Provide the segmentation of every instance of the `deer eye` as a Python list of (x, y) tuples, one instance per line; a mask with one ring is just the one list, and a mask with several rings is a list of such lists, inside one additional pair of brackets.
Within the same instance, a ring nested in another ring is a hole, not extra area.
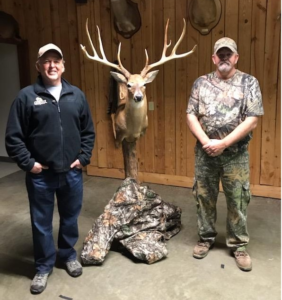
[(129, 88), (133, 87), (132, 86), (132, 85), (128, 83), (127, 86)]

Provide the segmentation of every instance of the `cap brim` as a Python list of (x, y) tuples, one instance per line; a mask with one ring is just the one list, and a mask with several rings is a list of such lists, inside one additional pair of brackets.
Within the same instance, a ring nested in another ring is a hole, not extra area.
[(237, 50), (234, 48), (226, 45), (222, 45), (224, 46), (221, 46), (217, 49), (216, 50), (214, 53), (215, 55), (220, 49), (224, 48), (227, 48), (231, 50), (233, 53), (238, 54)]

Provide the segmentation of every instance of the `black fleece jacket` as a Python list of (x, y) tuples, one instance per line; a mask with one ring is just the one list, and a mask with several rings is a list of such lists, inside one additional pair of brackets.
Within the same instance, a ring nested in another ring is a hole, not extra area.
[(83, 166), (89, 164), (95, 137), (94, 128), (88, 104), (84, 94), (81, 90), (76, 87), (69, 84), (66, 80), (62, 79), (62, 88), (59, 103), (45, 88), (40, 75), (36, 83), (21, 90), (11, 106), (6, 129), (6, 149), (9, 156), (16, 161), (19, 167), (25, 171), (29, 171), (33, 168), (35, 161), (47, 166), (56, 173), (69, 171), (71, 163), (78, 159)]

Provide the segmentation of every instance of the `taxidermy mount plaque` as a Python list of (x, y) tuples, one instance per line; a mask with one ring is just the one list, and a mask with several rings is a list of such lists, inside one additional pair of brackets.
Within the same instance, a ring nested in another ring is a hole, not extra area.
[(206, 35), (216, 26), (220, 19), (221, 15), (222, 8), (220, 0), (192, 0), (189, 6), (188, 11), (189, 19), (192, 26), (201, 33), (201, 34)]
[(141, 18), (140, 13), (138, 9), (138, 4), (133, 2), (130, 0), (111, 0), (111, 7), (114, 17), (114, 27), (117, 32), (125, 38), (130, 38), (140, 29), (141, 25)]

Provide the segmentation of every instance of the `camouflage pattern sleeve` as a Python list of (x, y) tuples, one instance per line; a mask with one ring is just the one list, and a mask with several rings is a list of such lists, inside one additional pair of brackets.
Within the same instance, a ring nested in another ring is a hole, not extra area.
[(264, 114), (263, 106), (262, 101), (262, 97), (260, 88), (258, 80), (254, 77), (253, 76), (249, 76), (246, 87), (245, 86), (246, 98), (246, 105), (245, 116), (249, 117), (252, 116), (259, 116)]
[(192, 87), (190, 97), (188, 102), (188, 106), (186, 112), (187, 114), (191, 114), (197, 116), (199, 115), (199, 91), (200, 87), (201, 77), (194, 82), (194, 83)]

